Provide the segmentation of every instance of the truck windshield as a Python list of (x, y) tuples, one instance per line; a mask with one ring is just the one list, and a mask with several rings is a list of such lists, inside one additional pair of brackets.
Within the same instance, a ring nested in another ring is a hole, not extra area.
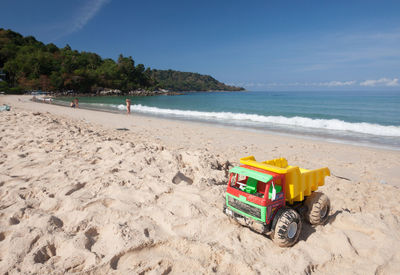
[(263, 198), (265, 193), (265, 191), (266, 183), (262, 182), (250, 177), (245, 176), (240, 174), (232, 173), (231, 176), (230, 186), (234, 188), (255, 196)]

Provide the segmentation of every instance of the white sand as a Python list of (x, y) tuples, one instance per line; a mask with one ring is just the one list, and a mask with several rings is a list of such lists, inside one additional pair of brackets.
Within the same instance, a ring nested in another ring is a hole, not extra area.
[[(7, 102), (12, 106), (12, 112), (0, 112), (0, 273), (37, 273), (41, 274), (73, 272), (104, 274), (152, 273), (157, 274), (179, 273), (274, 274), (322, 273), (327, 274), (400, 274), (400, 152), (244, 131), (196, 123), (173, 121), (140, 116), (105, 113), (29, 102), (26, 96), (0, 96), (0, 104)], [(298, 244), (291, 248), (279, 248), (271, 240), (229, 220), (222, 212), (228, 163), (237, 164), (239, 157), (254, 155), (260, 160), (285, 156), (290, 163), (307, 168), (329, 167), (333, 175), (347, 178), (329, 177), (321, 190), (330, 197), (332, 206), (328, 225), (315, 227), (305, 224)], [(130, 131), (120, 131), (115, 128), (128, 128)], [(185, 176), (176, 177), (178, 171)]]

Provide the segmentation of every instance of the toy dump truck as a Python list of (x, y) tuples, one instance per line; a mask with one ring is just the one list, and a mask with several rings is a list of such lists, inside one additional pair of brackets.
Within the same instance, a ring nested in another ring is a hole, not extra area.
[(324, 194), (316, 191), (318, 187), (324, 185), (325, 176), (330, 176), (329, 168), (322, 168), (314, 170), (308, 170), (288, 165), (287, 160), (282, 158), (261, 162), (257, 162), (253, 156), (240, 159), (241, 166), (230, 168), (230, 175), (226, 195), (226, 201), (223, 212), (241, 224), (249, 227), (259, 233), (269, 235), (278, 246), (286, 247), (294, 245), (298, 241), (302, 226), (301, 214), (311, 225), (322, 224), (327, 220), (330, 209), (330, 202), (328, 197)]

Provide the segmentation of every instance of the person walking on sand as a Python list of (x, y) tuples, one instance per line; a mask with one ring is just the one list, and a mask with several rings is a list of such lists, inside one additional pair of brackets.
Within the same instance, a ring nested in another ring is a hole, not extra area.
[(79, 108), (79, 103), (78, 98), (75, 98), (74, 103), (75, 101), (75, 108)]
[(130, 99), (126, 99), (127, 114), (130, 114), (131, 102), (131, 100)]

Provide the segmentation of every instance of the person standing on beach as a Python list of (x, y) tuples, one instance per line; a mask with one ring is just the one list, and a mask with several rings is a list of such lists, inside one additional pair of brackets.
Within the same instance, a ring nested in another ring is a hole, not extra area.
[(75, 100), (75, 108), (79, 108), (79, 103), (78, 98), (75, 98), (74, 102)]
[(127, 114), (130, 114), (131, 100), (130, 99), (126, 99)]

